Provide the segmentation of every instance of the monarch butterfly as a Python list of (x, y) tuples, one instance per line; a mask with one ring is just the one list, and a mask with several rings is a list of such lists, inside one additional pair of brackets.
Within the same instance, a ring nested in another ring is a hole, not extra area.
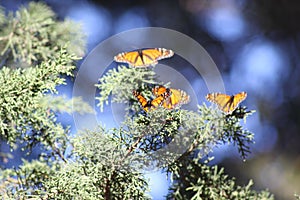
[(211, 93), (206, 95), (206, 99), (209, 101), (214, 103), (218, 105), (219, 109), (225, 113), (226, 114), (231, 114), (243, 100), (247, 97), (247, 93), (245, 92), (240, 92), (240, 93), (233, 95), (232, 96), (224, 94), (218, 93)]
[(159, 60), (171, 57), (174, 55), (174, 51), (163, 48), (151, 48), (147, 49), (141, 49), (133, 51), (120, 53), (114, 57), (115, 62), (128, 63), (130, 66), (135, 67), (146, 67), (151, 65), (153, 66), (157, 64)]
[(164, 101), (162, 102), (162, 106), (168, 109), (173, 109), (176, 107), (189, 102), (189, 95), (185, 94), (187, 93), (183, 91), (178, 89), (167, 88), (163, 86), (157, 86), (152, 89), (152, 93), (157, 97), (162, 96), (164, 97)]
[(145, 96), (142, 96), (139, 92), (135, 91), (133, 91), (133, 95), (137, 98), (140, 103), (145, 111), (148, 112), (148, 111), (151, 106), (151, 104), (149, 104), (149, 102), (143, 97)]
[(155, 108), (160, 105), (163, 100), (164, 100), (164, 96), (162, 95), (160, 95), (160, 96), (156, 98), (151, 101), (147, 101), (145, 97), (140, 94), (139, 92), (135, 91), (133, 91), (133, 95), (137, 98), (143, 109), (147, 112), (151, 109)]

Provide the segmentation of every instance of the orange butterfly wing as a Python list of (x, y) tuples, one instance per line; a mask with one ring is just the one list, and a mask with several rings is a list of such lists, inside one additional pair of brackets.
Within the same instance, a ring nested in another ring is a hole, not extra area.
[(215, 103), (219, 108), (222, 111), (226, 114), (228, 114), (232, 113), (243, 100), (247, 97), (247, 93), (246, 92), (242, 92), (232, 96), (225, 94), (217, 93), (213, 93), (206, 95), (206, 99), (211, 102)]
[(154, 94), (155, 98), (151, 101), (147, 101), (139, 92), (133, 90), (133, 94), (137, 99), (145, 111), (147, 112), (151, 109), (157, 108), (157, 107), (161, 105), (165, 108), (169, 109), (173, 109), (183, 104), (185, 104), (189, 102), (189, 95), (187, 95), (185, 91), (174, 89), (170, 89), (163, 86), (157, 86), (152, 89), (153, 96)]
[(115, 56), (114, 59), (116, 62), (127, 63), (132, 66), (135, 67), (146, 67), (148, 66), (157, 64), (159, 60), (171, 57), (174, 55), (174, 51), (163, 48), (151, 48), (149, 49), (140, 50), (136, 50), (134, 51), (121, 53)]
[(141, 105), (143, 109), (147, 112), (152, 109), (156, 108), (165, 100), (164, 96), (161, 95), (157, 97), (151, 101), (147, 101), (145, 97), (140, 94), (139, 92), (135, 91), (133, 91), (133, 94), (137, 99)]
[(149, 111), (150, 106), (148, 102), (144, 96), (142, 96), (139, 92), (135, 91), (133, 91), (133, 94), (137, 99), (141, 105), (143, 109), (147, 112)]
[(116, 62), (127, 63), (134, 66), (139, 66), (143, 65), (143, 62), (139, 51), (134, 51), (130, 52), (124, 52), (119, 54), (114, 57), (114, 59)]
[(163, 86), (156, 86), (152, 89), (152, 93), (157, 97), (162, 95), (165, 96), (169, 94), (170, 90), (167, 88)]
[(167, 108), (168, 109), (173, 109), (176, 107), (189, 102), (189, 95), (187, 95), (184, 91), (175, 89), (170, 89), (163, 86), (155, 86), (152, 91), (154, 95), (158, 97), (161, 96), (163, 97), (163, 104), (162, 102), (163, 107)]
[(157, 97), (151, 101), (151, 105), (154, 107), (157, 107), (162, 104), (162, 103), (165, 99), (166, 98), (162, 95)]
[(168, 109), (174, 109), (174, 108), (182, 105), (183, 104), (187, 104), (189, 101), (189, 95), (187, 95), (185, 91), (174, 89), (170, 89), (170, 93), (172, 93), (166, 99), (163, 104), (163, 108), (164, 107)]
[(247, 93), (245, 92), (241, 92), (239, 93), (235, 95), (234, 94), (233, 102), (232, 102), (230, 110), (233, 112), (238, 106), (241, 102), (245, 100), (247, 96)]

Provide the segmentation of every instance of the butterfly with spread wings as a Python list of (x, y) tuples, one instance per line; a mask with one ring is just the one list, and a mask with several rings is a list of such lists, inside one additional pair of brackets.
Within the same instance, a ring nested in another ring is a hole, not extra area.
[(157, 64), (159, 60), (172, 57), (175, 53), (171, 50), (163, 48), (150, 48), (148, 49), (141, 49), (133, 51), (120, 53), (114, 57), (114, 61), (122, 63), (126, 63), (133, 67), (147, 67), (151, 65), (153, 66)]
[(162, 101), (162, 106), (165, 108), (169, 109), (173, 109), (182, 105), (182, 104), (186, 104), (188, 103), (190, 99), (189, 95), (187, 95), (187, 93), (179, 89), (167, 88), (163, 86), (157, 86), (152, 89), (152, 93), (157, 97), (161, 96), (162, 94), (165, 98), (163, 102)]
[(153, 109), (157, 108), (164, 100), (166, 98), (162, 95), (158, 97), (157, 97), (151, 101), (147, 101), (147, 99), (140, 93), (136, 91), (133, 91), (133, 94), (137, 99), (141, 105), (143, 109), (147, 112), (152, 109)]
[(163, 86), (157, 86), (152, 89), (152, 92), (155, 97), (152, 101), (148, 101), (138, 92), (133, 90), (133, 94), (137, 99), (145, 111), (147, 112), (152, 109), (154, 109), (161, 105), (165, 108), (169, 109), (173, 109), (180, 106), (180, 105), (185, 104), (189, 102), (189, 95), (187, 95), (184, 91), (175, 89), (167, 88)]
[(247, 93), (245, 92), (240, 92), (240, 93), (230, 96), (230, 95), (218, 93), (211, 93), (206, 95), (206, 99), (211, 102), (215, 103), (221, 111), (222, 111), (226, 114), (231, 114), (238, 106), (242, 101), (244, 101), (247, 96)]

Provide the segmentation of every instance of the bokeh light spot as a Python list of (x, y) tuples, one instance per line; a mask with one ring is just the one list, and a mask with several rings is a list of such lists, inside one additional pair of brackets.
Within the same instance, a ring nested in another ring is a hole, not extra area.
[(120, 16), (120, 18), (116, 20), (116, 23), (114, 32), (117, 33), (131, 29), (136, 28), (145, 27), (150, 26), (150, 25), (146, 16), (142, 8), (132, 8), (124, 13), (124, 14)]
[(82, 3), (82, 5), (80, 6), (75, 6), (69, 10), (68, 16), (73, 20), (81, 22), (83, 27), (84, 32), (87, 34), (88, 44), (88, 46), (94, 47), (97, 43), (104, 39), (109, 35), (111, 31), (110, 27), (112, 27), (111, 24), (111, 17), (108, 11), (102, 7), (97, 7), (88, 3)]
[[(225, 41), (232, 41), (237, 39), (244, 35), (245, 27), (245, 22), (239, 12), (233, 8), (229, 7), (222, 7), (218, 8), (210, 9), (204, 13), (204, 25), (208, 32), (213, 36), (220, 40)], [(202, 20), (201, 23), (203, 23)]]

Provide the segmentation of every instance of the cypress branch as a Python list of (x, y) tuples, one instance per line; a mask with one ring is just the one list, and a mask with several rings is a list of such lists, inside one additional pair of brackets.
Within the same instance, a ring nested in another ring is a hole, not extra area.
[[(66, 101), (64, 97), (58, 95), (57, 86), (66, 84), (66, 76), (73, 76), (74, 63), (83, 52), (84, 38), (79, 27), (72, 21), (57, 22), (53, 11), (43, 4), (31, 2), (27, 8), (23, 7), (15, 13), (10, 13), (6, 19), (0, 9), (0, 42), (2, 63), (7, 65), (0, 70), (0, 138), (10, 144), (13, 151), (20, 142), (24, 144), (24, 150), (39, 146), (42, 151), (34, 161), (25, 161), (16, 169), (0, 169), (0, 196), (7, 199), (150, 199), (148, 181), (140, 171), (150, 166), (167, 171), (173, 181), (166, 199), (275, 199), (268, 191), (258, 192), (252, 189), (253, 184), (251, 180), (244, 186), (236, 185), (235, 180), (226, 175), (223, 168), (210, 165), (211, 158), (206, 159), (216, 146), (224, 143), (235, 144), (243, 160), (250, 152), (249, 146), (253, 141), (253, 134), (242, 127), (240, 121), (247, 118), (254, 111), (249, 111), (244, 107), (239, 108), (229, 115), (224, 115), (217, 110), (204, 104), (198, 106), (198, 111), (191, 111), (180, 108), (168, 109), (160, 106), (146, 113), (132, 94), (133, 89), (141, 92), (147, 99), (151, 100), (153, 86), (164, 84), (151, 68), (128, 68), (123, 66), (110, 70), (101, 78), (96, 86), (100, 91), (100, 96), (96, 98), (101, 111), (111, 96), (112, 101), (128, 105), (127, 111), (122, 127), (107, 130), (101, 126), (96, 131), (88, 130), (82, 131), (71, 137), (68, 129), (57, 122), (56, 112), (71, 112), (71, 102), (75, 101), (75, 112), (92, 111), (81, 99), (73, 99)], [(0, 154), (3, 159), (9, 159), (11, 154)], [(67, 43), (66, 47), (62, 48)]]
[[(49, 7), (42, 3), (29, 2), (28, 7), (22, 7), (14, 13), (10, 12), (8, 15), (7, 19), (0, 21), (2, 29), (0, 29), (0, 44), (1, 50), (0, 55), (1, 60), (5, 60), (7, 66), (14, 66), (26, 68), (37, 65), (46, 60), (51, 59), (55, 56), (66, 43), (69, 43), (68, 48), (68, 52), (72, 54), (73, 53), (79, 56), (83, 56), (84, 53), (85, 37), (82, 33), (80, 25), (68, 20), (61, 22), (56, 21), (56, 17), (53, 11)], [(3, 14), (0, 13), (0, 20), (2, 19)]]

